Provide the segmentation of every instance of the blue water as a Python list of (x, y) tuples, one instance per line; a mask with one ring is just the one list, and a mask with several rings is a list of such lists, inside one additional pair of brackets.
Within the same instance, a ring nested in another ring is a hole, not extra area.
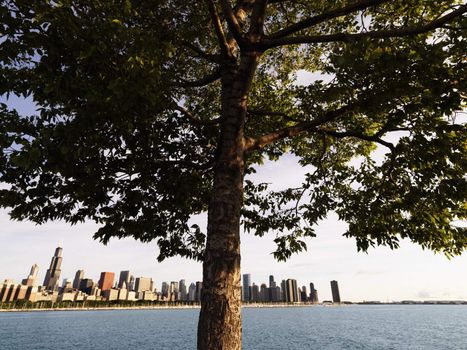
[[(366, 349), (370, 350), (385, 349), (414, 349), (467, 350), (467, 306), (400, 305), (356, 306), (243, 309), (243, 348), (248, 350), (277, 349), (327, 349), (331, 350), (346, 349)], [(134, 350), (147, 349), (195, 349), (198, 310), (132, 310), (72, 312), (0, 313), (0, 350), (37, 349), (90, 349), (101, 350), (130, 349)]]

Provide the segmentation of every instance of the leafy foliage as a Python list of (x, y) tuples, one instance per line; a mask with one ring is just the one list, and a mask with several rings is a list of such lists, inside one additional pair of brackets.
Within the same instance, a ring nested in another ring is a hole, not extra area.
[[(424, 247), (451, 255), (460, 254), (467, 246), (467, 231), (453, 225), (453, 221), (466, 219), (466, 128), (452, 117), (465, 108), (466, 84), (466, 20), (462, 13), (425, 30), (410, 31), (466, 6), (452, 1), (270, 1), (266, 8), (263, 37), (250, 51), (261, 55), (249, 92), (245, 137), (259, 145), (246, 150), (247, 172), (252, 172), (267, 158), (275, 160), (290, 153), (299, 158), (300, 164), (311, 169), (302, 185), (278, 191), (269, 191), (267, 185), (246, 180), (244, 189), (243, 226), (261, 237), (271, 231), (275, 233), (275, 257), (281, 261), (306, 248), (304, 239), (315, 235), (313, 227), (332, 210), (350, 225), (344, 235), (356, 238), (359, 250), (382, 244), (397, 248), (400, 238), (408, 238)], [(111, 237), (133, 237), (142, 241), (158, 240), (161, 259), (174, 255), (201, 258), (204, 248), (205, 235), (198, 226), (190, 226), (190, 217), (208, 210), (218, 145), (222, 140), (220, 129), (223, 92), (222, 73), (226, 67), (207, 6), (191, 1), (92, 0), (42, 1), (5, 0), (0, 5), (0, 95), (12, 94), (32, 98), (38, 107), (37, 115), (23, 117), (3, 103), (0, 109), (0, 181), (10, 186), (0, 191), (0, 207), (12, 207), (11, 218), (41, 223), (61, 218), (73, 224), (90, 218), (102, 225), (94, 236), (106, 243)], [(237, 62), (246, 48), (235, 37), (222, 6), (216, 6), (222, 25)], [(251, 27), (253, 1), (238, 1), (234, 7), (241, 31)], [(296, 77), (306, 70), (324, 78), (299, 86)], [(359, 3), (365, 4), (336, 16), (333, 11)], [(382, 160), (375, 159), (374, 153), (387, 150)], [(313, 23), (291, 30), (310, 17)], [(260, 143), (270, 134), (274, 142)], [(407, 33), (393, 32), (408, 27)]]

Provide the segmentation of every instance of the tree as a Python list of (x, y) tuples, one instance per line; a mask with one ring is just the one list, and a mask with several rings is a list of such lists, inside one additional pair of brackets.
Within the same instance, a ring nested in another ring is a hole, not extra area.
[[(176, 0), (71, 0), (41, 1), (3, 0), (1, 7), (0, 93), (32, 98), (38, 107), (38, 115), (24, 116), (2, 103), (0, 126), (0, 182), (9, 186), (1, 191), (0, 206), (11, 208), (12, 219), (28, 219), (40, 224), (48, 220), (63, 219), (73, 224), (90, 219), (102, 224), (94, 237), (105, 243), (112, 237), (133, 237), (144, 242), (156, 240), (160, 248), (159, 260), (176, 255), (203, 260), (203, 292), (198, 334), (198, 349), (241, 349), (240, 286), (240, 226), (260, 236), (272, 231), (277, 248), (273, 255), (280, 261), (306, 248), (305, 239), (314, 236), (313, 227), (332, 210), (349, 225), (344, 235), (355, 238), (359, 251), (379, 244), (397, 248), (400, 239), (408, 239), (429, 249), (451, 255), (461, 254), (467, 246), (466, 230), (452, 223), (466, 218), (466, 127), (453, 117), (465, 107), (466, 85), (466, 6), (461, 1), (389, 0), (309, 1), (287, 0), (209, 0), (196, 2)], [(244, 178), (266, 159), (277, 160), (285, 154), (292, 154), (311, 169), (304, 183), (282, 191), (269, 191), (267, 185)], [(300, 71), (317, 72), (323, 77), (305, 86), (295, 83)], [(196, 225), (190, 226), (190, 216), (206, 212), (209, 217), (206, 234)], [(387, 149), (383, 161), (374, 160), (374, 150)]]

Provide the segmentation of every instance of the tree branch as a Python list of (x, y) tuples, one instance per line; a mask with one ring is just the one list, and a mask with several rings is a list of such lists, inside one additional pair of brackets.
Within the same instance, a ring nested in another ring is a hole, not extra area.
[(194, 81), (181, 80), (178, 82), (174, 83), (175, 86), (188, 88), (197, 87), (201, 87), (206, 86), (220, 79), (221, 77), (221, 71), (220, 69), (216, 69), (215, 71), (198, 80)]
[(222, 27), (222, 24), (214, 4), (213, 0), (206, 0), (206, 1), (213, 25), (217, 36), (221, 51), (224, 56), (228, 56), (230, 51), (228, 43), (225, 36), (224, 31)]
[(250, 27), (248, 33), (249, 39), (253, 42), (258, 42), (263, 34), (266, 8), (267, 8), (268, 0), (256, 0), (253, 6), (253, 9), (251, 17), (251, 22)]
[(378, 143), (388, 148), (392, 151), (394, 151), (394, 145), (391, 143), (383, 140), (379, 137), (375, 135), (367, 135), (354, 131), (346, 131), (340, 132), (333, 130), (321, 129), (317, 129), (317, 131), (322, 132), (333, 137), (338, 138), (352, 137), (360, 139), (365, 141), (374, 142)]
[(174, 109), (182, 113), (192, 124), (197, 125), (205, 125), (203, 126), (210, 125), (215, 125), (220, 123), (221, 119), (222, 118), (218, 118), (210, 120), (202, 120), (198, 118), (197, 118), (189, 111), (185, 108), (179, 105), (175, 105)]
[(270, 38), (273, 39), (281, 38), (318, 24), (329, 20), (335, 18), (347, 15), (353, 12), (363, 10), (369, 7), (375, 6), (391, 0), (361, 0), (347, 6), (341, 8), (328, 11), (321, 14), (301, 21), (277, 32), (271, 35)]
[(220, 0), (220, 3), (230, 31), (234, 38), (237, 42), (240, 47), (243, 46), (244, 42), (244, 36), (243, 38), (241, 27), (233, 11), (233, 9), (230, 0)]
[(296, 125), (277, 130), (271, 133), (255, 138), (246, 137), (245, 142), (245, 152), (248, 153), (255, 150), (259, 150), (276, 141), (286, 138), (295, 136), (307, 131), (317, 131), (318, 126), (330, 121), (350, 111), (355, 106), (349, 105), (326, 113), (321, 117), (311, 121), (297, 123)]
[(194, 52), (197, 56), (206, 60), (213, 63), (219, 63), (220, 59), (219, 60), (219, 55), (213, 54), (209, 54), (207, 53), (197, 46), (191, 43), (186, 41), (182, 41), (182, 45)]
[(265, 50), (271, 48), (287, 45), (292, 45), (316, 43), (335, 42), (352, 42), (367, 38), (380, 39), (415, 35), (425, 33), (441, 27), (453, 19), (461, 16), (467, 12), (467, 5), (463, 5), (446, 15), (423, 25), (416, 27), (411, 27), (382, 30), (359, 33), (341, 33), (322, 35), (307, 35), (274, 39), (266, 38), (258, 45), (258, 50)]
[(303, 122), (303, 120), (294, 117), (287, 114), (288, 113), (274, 111), (262, 110), (248, 109), (247, 113), (251, 115), (262, 116), (276, 116), (292, 121), (299, 122)]

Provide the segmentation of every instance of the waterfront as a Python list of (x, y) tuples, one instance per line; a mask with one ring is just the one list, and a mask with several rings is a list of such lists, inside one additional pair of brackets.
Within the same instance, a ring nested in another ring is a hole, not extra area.
[[(310, 349), (314, 348), (334, 350), (345, 349), (353, 350), (362, 349), (401, 349), (420, 350), (433, 349), (454, 350), (467, 349), (467, 306), (441, 305), (355, 305), (335, 307), (268, 308), (244, 308), (243, 313), (243, 339), (244, 349), (250, 350), (294, 348), (292, 349)], [(0, 350), (24, 349), (45, 350), (58, 348), (81, 349), (195, 349), (198, 309), (176, 309), (172, 310), (119, 310), (76, 312), (59, 311), (34, 313), (0, 313)]]

